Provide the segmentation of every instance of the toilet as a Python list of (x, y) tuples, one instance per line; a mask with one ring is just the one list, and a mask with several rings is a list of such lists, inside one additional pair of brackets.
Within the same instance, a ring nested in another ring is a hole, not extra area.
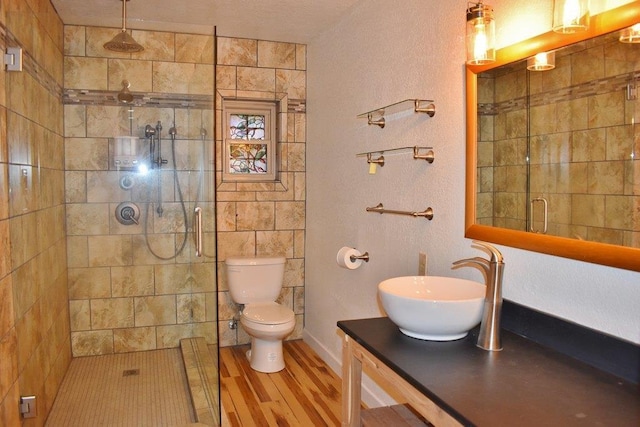
[(275, 302), (279, 295), (283, 284), (285, 261), (285, 257), (230, 257), (225, 260), (228, 285), (231, 298), (235, 303), (245, 305), (241, 312), (240, 322), (243, 328), (251, 338), (251, 347), (247, 354), (251, 367), (256, 371), (268, 373), (281, 371), (285, 367), (282, 346), (283, 339), (291, 333), (295, 326), (295, 316), (292, 310)]

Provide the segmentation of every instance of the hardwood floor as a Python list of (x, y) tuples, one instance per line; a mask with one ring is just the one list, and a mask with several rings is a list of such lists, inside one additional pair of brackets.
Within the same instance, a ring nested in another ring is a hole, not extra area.
[(284, 353), (286, 368), (280, 372), (267, 374), (252, 370), (245, 355), (249, 345), (220, 348), (220, 382), (222, 403), (230, 426), (236, 427), (261, 426), (339, 426), (341, 421), (341, 380), (306, 343), (300, 340), (284, 342)]

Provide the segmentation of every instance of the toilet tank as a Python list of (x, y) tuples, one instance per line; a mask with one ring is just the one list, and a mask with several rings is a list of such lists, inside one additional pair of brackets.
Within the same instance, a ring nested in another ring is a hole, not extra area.
[(283, 284), (285, 261), (285, 257), (229, 257), (225, 261), (227, 280), (231, 298), (235, 303), (244, 304), (260, 302), (270, 302), (274, 301), (278, 298)]

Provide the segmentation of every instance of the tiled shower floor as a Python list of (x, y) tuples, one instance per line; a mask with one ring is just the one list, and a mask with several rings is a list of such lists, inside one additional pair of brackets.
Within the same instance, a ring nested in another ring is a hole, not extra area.
[(130, 426), (134, 427), (151, 426), (186, 426), (195, 421), (180, 348), (141, 352), (77, 358), (73, 359), (58, 394), (46, 424), (49, 427), (96, 426)]

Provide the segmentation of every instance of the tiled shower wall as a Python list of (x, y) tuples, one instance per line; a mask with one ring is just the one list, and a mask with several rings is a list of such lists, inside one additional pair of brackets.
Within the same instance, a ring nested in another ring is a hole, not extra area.
[[(62, 89), (63, 79), (63, 26), (49, 0), (3, 0), (0, 4), (0, 46), (3, 53), (6, 46), (23, 47), (24, 70), (19, 72), (0, 71), (0, 426), (43, 426), (71, 359), (69, 340), (69, 315), (67, 301), (67, 277), (64, 208), (64, 165)], [(22, 421), (17, 407), (20, 395), (37, 395), (37, 418)]]
[[(640, 60), (636, 46), (617, 42), (617, 37), (608, 37), (605, 41), (587, 42), (573, 48), (570, 54), (558, 55), (556, 68), (548, 72), (530, 72), (530, 119), (531, 198), (542, 195), (549, 200), (549, 234), (640, 248), (640, 132), (635, 124), (640, 119), (640, 102), (626, 98), (626, 84), (637, 85)], [(481, 103), (491, 104), (492, 113), (480, 116), (480, 145), (479, 158), (484, 167), (479, 170), (481, 211), (486, 220), (498, 226), (524, 229), (527, 203), (524, 177), (527, 137), (527, 113), (523, 99), (526, 94), (526, 71), (522, 68), (494, 79), (479, 79)], [(493, 99), (493, 84), (497, 94), (506, 94), (500, 99)], [(537, 210), (534, 215), (541, 219), (541, 213)], [(534, 227), (541, 228), (539, 221)]]
[[(82, 26), (65, 26), (65, 152), (70, 318), (73, 356), (78, 356), (138, 351), (178, 346), (180, 338), (203, 335), (211, 345), (217, 342), (216, 333), (215, 235), (213, 137), (213, 36), (133, 30), (132, 36), (146, 48), (143, 52), (130, 54), (106, 51), (102, 46), (119, 30)], [(147, 124), (155, 127), (159, 120), (162, 125), (162, 156), (168, 163), (146, 175), (133, 171), (118, 170), (113, 163), (111, 138), (130, 134), (141, 138), (145, 142), (143, 152), (148, 151), (149, 141), (144, 139), (144, 129)], [(192, 233), (193, 213), (196, 202), (204, 210), (205, 257), (195, 259)], [(122, 225), (115, 218), (116, 205), (126, 201), (134, 201), (141, 211), (138, 225)], [(169, 128), (175, 124), (177, 129), (176, 150), (178, 177), (186, 204), (188, 233), (174, 179)], [(135, 100), (132, 106), (109, 101), (121, 89), (123, 80), (128, 80)], [(120, 179), (129, 176), (135, 187), (129, 190), (120, 187)], [(187, 238), (184, 248), (175, 259), (161, 260), (150, 251), (169, 259)], [(208, 106), (187, 106), (188, 100), (195, 99), (208, 100)], [(164, 210), (161, 217), (156, 212), (160, 196)], [(170, 103), (180, 98), (187, 100), (184, 107)], [(159, 102), (150, 106), (149, 98)]]
[[(288, 340), (302, 337), (304, 306), (305, 185), (306, 97), (306, 45), (224, 37), (218, 37), (217, 81), (218, 99), (216, 103), (219, 109), (221, 97), (232, 99), (257, 99), (280, 100), (280, 106), (287, 109), (279, 112), (281, 129), (278, 143), (281, 157), (278, 182), (258, 183), (222, 182), (220, 149), (223, 137), (219, 132), (216, 136), (218, 152), (217, 177), (217, 200), (219, 263), (218, 269), (219, 303), (219, 337), (221, 346), (249, 343), (249, 338), (239, 324), (237, 329), (229, 329), (229, 322), (238, 312), (229, 295), (223, 262), (229, 256), (262, 256), (281, 255), (287, 258), (284, 284), (278, 302), (294, 310), (296, 317), (296, 327)], [(217, 119), (221, 121), (221, 111), (217, 110)]]

